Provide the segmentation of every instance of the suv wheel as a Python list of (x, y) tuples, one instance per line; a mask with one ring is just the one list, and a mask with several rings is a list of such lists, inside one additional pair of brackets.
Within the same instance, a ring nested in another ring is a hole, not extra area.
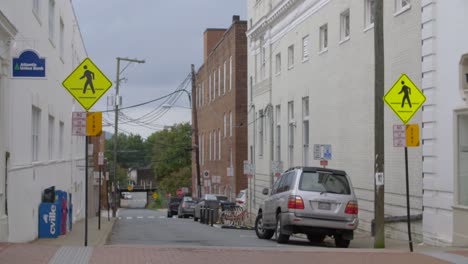
[(288, 242), (290, 237), (290, 235), (283, 234), (282, 232), (282, 228), (281, 217), (280, 212), (277, 216), (277, 226), (275, 234), (276, 239), (277, 243), (283, 244)]
[(255, 224), (255, 231), (258, 238), (263, 239), (271, 239), (274, 234), (274, 230), (266, 229), (265, 229), (263, 225), (263, 220), (262, 215), (263, 214), (259, 213), (256, 219)]
[(169, 211), (168, 210), (167, 217), (170, 218), (172, 217), (172, 213)]
[(308, 240), (312, 243), (322, 243), (324, 241), (325, 237), (325, 235), (317, 234), (307, 234), (307, 236)]
[(335, 236), (335, 244), (337, 248), (348, 248), (350, 243), (350, 240), (343, 239), (342, 237), (338, 235), (339, 236)]

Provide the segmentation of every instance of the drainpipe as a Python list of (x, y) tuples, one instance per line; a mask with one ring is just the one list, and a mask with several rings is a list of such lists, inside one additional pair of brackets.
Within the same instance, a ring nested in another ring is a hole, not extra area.
[(5, 192), (4, 190), (5, 196), (5, 215), (8, 215), (8, 161), (10, 157), (10, 152), (7, 151), (5, 154)]

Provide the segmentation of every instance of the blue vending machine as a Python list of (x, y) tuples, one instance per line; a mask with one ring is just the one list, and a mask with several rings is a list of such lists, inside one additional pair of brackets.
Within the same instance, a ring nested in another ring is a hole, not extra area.
[(61, 209), (61, 204), (59, 200), (54, 203), (41, 203), (39, 207), (39, 238), (56, 238), (60, 235), (61, 231), (61, 220), (62, 216)]

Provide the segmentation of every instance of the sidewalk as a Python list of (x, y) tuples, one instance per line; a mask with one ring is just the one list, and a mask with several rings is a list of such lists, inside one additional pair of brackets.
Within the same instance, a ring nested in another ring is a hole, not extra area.
[[(88, 219), (88, 246), (104, 246), (111, 233), (112, 229), (115, 219), (112, 218), (112, 212), (111, 217), (109, 222), (107, 216), (107, 211), (103, 211), (101, 215), (101, 228), (102, 229), (98, 230), (98, 217), (93, 217)], [(85, 227), (85, 223), (84, 219), (83, 219), (73, 224), (72, 231), (55, 239), (37, 239), (31, 243), (37, 245), (60, 246), (84, 246)]]

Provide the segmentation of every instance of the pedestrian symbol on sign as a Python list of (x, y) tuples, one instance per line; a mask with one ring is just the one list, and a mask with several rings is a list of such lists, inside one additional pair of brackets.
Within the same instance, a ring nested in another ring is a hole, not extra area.
[(93, 94), (95, 93), (93, 82), (95, 76), (93, 72), (89, 70), (88, 69), (87, 65), (84, 66), (85, 71), (82, 77), (79, 78), (81, 79), (86, 78), (86, 81), (84, 87), (83, 92), (85, 95), (88, 86), (90, 86), (91, 89)]

